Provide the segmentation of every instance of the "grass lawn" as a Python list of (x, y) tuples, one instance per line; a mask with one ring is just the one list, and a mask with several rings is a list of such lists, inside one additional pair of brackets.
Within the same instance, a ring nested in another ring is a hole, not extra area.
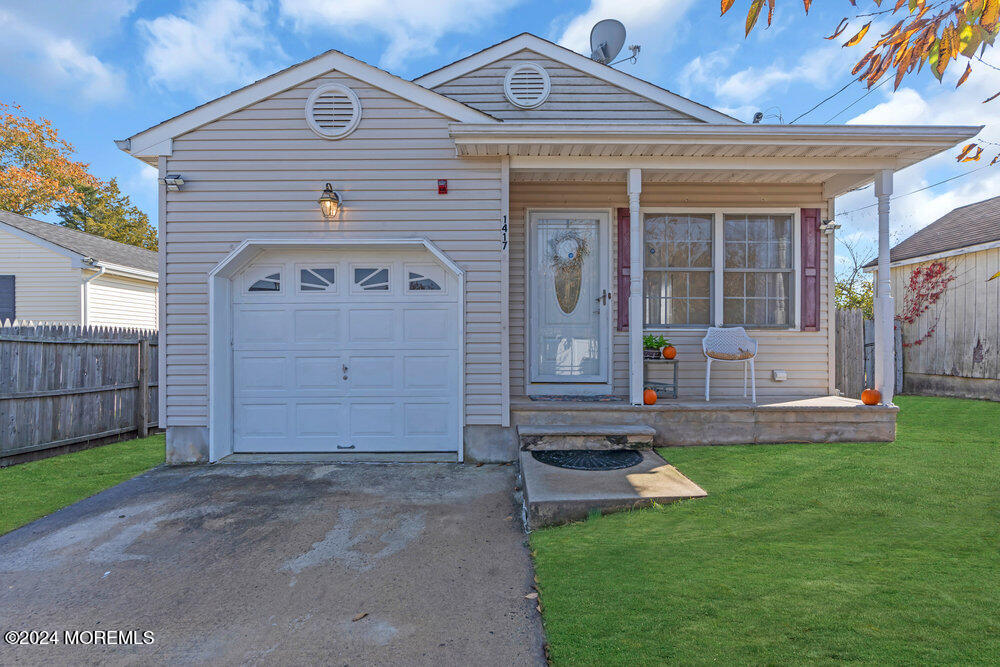
[(982, 663), (1000, 661), (1000, 403), (902, 396), (896, 443), (675, 448), (660, 450), (664, 457), (710, 493), (707, 498), (603, 517), (533, 533), (531, 538), (552, 659), (558, 664), (755, 663), (877, 662), (884, 663)]
[(137, 475), (164, 461), (165, 449), (165, 438), (163, 434), (121, 442), (0, 469), (0, 534), (5, 533)]

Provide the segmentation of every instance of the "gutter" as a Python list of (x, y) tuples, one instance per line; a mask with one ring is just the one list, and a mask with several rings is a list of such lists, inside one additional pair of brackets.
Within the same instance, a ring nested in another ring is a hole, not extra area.
[(97, 269), (97, 273), (83, 278), (81, 285), (81, 326), (88, 326), (88, 284), (94, 279), (104, 275), (107, 270), (105, 266), (92, 258), (85, 258), (84, 262), (92, 267)]

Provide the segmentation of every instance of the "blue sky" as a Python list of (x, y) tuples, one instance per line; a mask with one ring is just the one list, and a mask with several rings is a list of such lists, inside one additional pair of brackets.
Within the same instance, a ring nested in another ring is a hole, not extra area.
[[(288, 65), (333, 47), (410, 79), (525, 30), (584, 52), (591, 25), (602, 18), (620, 18), (629, 30), (628, 42), (643, 46), (638, 62), (617, 67), (748, 121), (755, 110), (767, 110), (767, 122), (790, 121), (850, 81), (850, 69), (862, 52), (823, 39), (851, 8), (846, 0), (817, 3), (808, 18), (795, 0), (779, 2), (774, 26), (743, 39), (744, 1), (720, 19), (717, 0), (601, 0), (533, 2), (529, 0), (177, 0), (170, 2), (127, 0), (0, 0), (0, 100), (20, 104), (28, 115), (48, 117), (100, 178), (117, 177), (124, 190), (149, 214), (155, 213), (155, 176), (151, 169), (115, 149), (113, 142)], [(1000, 89), (1000, 72), (980, 66), (961, 89), (953, 89), (960, 68), (940, 84), (927, 73), (908, 78), (895, 94), (887, 84), (845, 110), (866, 92), (857, 82), (798, 122), (802, 123), (951, 124), (987, 124), (982, 138), (1000, 141), (1000, 101), (985, 106), (979, 102)], [(957, 206), (1000, 194), (1000, 165), (893, 201), (893, 237), (897, 241)], [(842, 215), (843, 234), (869, 248), (875, 232), (872, 188), (840, 198), (838, 208)], [(947, 154), (896, 175), (896, 194), (904, 194), (981, 165), (959, 165)]]

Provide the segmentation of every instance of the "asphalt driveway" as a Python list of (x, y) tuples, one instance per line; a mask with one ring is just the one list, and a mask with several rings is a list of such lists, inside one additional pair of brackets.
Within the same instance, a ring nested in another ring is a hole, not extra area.
[(224, 465), (183, 468), (158, 468), (0, 538), (0, 630), (152, 631), (154, 642), (146, 645), (88, 646), (0, 646), (0, 663), (88, 662), (164, 662), (384, 664), (544, 664), (542, 628), (533, 600), (523, 597), (532, 590), (532, 567), (512, 495), (514, 470), (512, 466), (398, 465)]

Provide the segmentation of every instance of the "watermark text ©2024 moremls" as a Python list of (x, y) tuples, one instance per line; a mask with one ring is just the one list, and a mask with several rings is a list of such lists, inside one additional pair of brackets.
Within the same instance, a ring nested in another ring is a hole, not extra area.
[(154, 631), (130, 630), (10, 630), (3, 633), (4, 643), (11, 645), (37, 646), (46, 645), (61, 645), (103, 646), (118, 645), (139, 646), (150, 645), (155, 642)]

